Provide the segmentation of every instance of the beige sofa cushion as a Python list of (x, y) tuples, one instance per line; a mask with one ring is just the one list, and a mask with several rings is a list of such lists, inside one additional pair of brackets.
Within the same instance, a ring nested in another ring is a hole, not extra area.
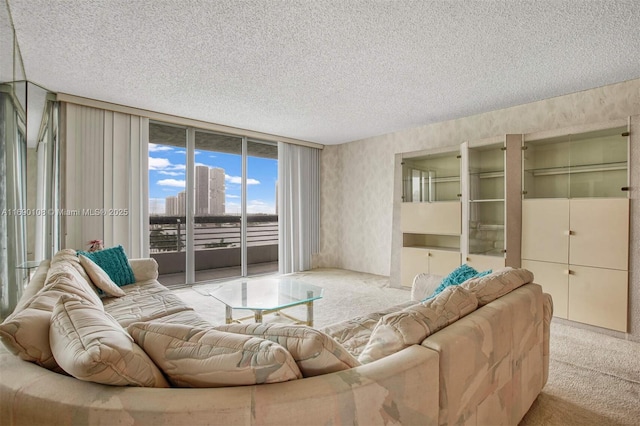
[(94, 285), (101, 290), (110, 296), (119, 297), (124, 296), (125, 292), (113, 282), (107, 273), (98, 265), (90, 259), (83, 255), (79, 255), (78, 257), (81, 264)]
[(52, 352), (58, 364), (68, 373), (80, 380), (119, 386), (164, 387), (169, 386), (159, 370), (144, 352), (112, 317), (97, 306), (75, 296), (62, 295), (56, 304), (52, 314), (49, 335)]
[(464, 288), (475, 294), (478, 300), (478, 306), (483, 306), (525, 284), (533, 282), (533, 275), (529, 270), (507, 267), (482, 277), (470, 279), (459, 285)]
[(421, 303), (416, 304), (394, 313), (388, 314), (382, 317), (372, 332), (369, 341), (358, 358), (361, 363), (368, 363), (395, 353), (409, 346), (420, 343), (428, 336), (454, 322), (460, 318), (474, 311), (477, 307), (478, 303), (475, 295), (467, 290), (458, 286), (452, 286), (447, 288), (434, 298)]
[(62, 249), (55, 254), (51, 260), (49, 268), (47, 272), (45, 285), (55, 281), (56, 277), (61, 274), (67, 276), (72, 276), (80, 281), (84, 281), (97, 292), (84, 268), (81, 264), (76, 251), (72, 249)]
[(151, 322), (130, 324), (128, 330), (135, 340), (162, 370), (168, 378), (172, 385), (179, 387), (217, 387), (281, 382), (301, 378), (301, 373), (290, 353), (277, 343), (256, 337), (224, 332), (209, 328), (194, 328), (186, 325)]
[(67, 274), (59, 271), (54, 277), (54, 281), (46, 285), (28, 301), (21, 305), (22, 309), (16, 309), (0, 326), (0, 337), (9, 350), (24, 360), (36, 363), (46, 368), (56, 371), (60, 370), (52, 354), (49, 342), (49, 331), (51, 314), (58, 299), (63, 295), (75, 295), (102, 310), (102, 303), (99, 297), (85, 281), (76, 279), (75, 274)]
[(357, 359), (352, 356), (342, 345), (326, 334), (318, 330), (305, 326), (301, 326), (281, 324), (231, 324), (214, 327), (216, 330), (240, 334), (256, 336), (273, 341), (284, 347), (292, 355), (304, 377), (310, 377), (345, 370), (360, 365)]

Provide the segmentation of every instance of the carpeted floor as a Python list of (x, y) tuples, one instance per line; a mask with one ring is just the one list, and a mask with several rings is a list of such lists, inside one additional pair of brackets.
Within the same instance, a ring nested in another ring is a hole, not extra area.
[[(526, 426), (550, 425), (555, 426), (575, 425), (586, 426), (621, 425), (640, 425), (640, 344), (577, 328), (552, 321), (551, 332), (549, 381), (520, 424)], [(390, 288), (388, 277), (335, 269), (318, 269), (296, 274), (301, 280), (324, 287), (324, 297), (314, 303), (315, 327), (320, 327), (359, 315), (364, 314), (410, 300), (410, 291), (403, 289)], [(224, 323), (224, 305), (211, 297), (203, 296), (206, 290), (223, 285), (219, 282), (175, 290), (176, 294), (212, 323)], [(285, 311), (301, 319), (305, 316), (305, 307), (295, 307)], [(269, 314), (264, 321), (288, 321), (282, 317)], [(246, 312), (234, 312), (234, 316), (245, 316)]]

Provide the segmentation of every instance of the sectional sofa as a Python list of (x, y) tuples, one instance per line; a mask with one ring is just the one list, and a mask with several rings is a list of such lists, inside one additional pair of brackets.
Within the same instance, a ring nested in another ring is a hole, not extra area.
[[(277, 324), (209, 324), (157, 281), (157, 265), (153, 259), (131, 259), (130, 263), (136, 283), (122, 287), (119, 298), (100, 293), (72, 250), (61, 250), (52, 260), (41, 263), (14, 312), (0, 326), (0, 409), (3, 425), (66, 424), (194, 425), (201, 424), (239, 425), (374, 424), (518, 424), (542, 389), (548, 376), (548, 349), (552, 302), (527, 270), (509, 268), (451, 287), (426, 302), (412, 301), (316, 330), (308, 327)], [(414, 290), (414, 299), (426, 296)]]

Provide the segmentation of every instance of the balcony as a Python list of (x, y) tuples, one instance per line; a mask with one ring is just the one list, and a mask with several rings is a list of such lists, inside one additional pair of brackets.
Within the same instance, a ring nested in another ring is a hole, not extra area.
[[(194, 218), (194, 247), (196, 282), (200, 282), (240, 276), (241, 272), (241, 216), (198, 216)], [(150, 254), (159, 264), (159, 281), (165, 285), (175, 287), (193, 283), (185, 283), (186, 247), (186, 218), (182, 216), (150, 216)], [(247, 255), (249, 275), (278, 272), (278, 215), (255, 214), (247, 216)]]

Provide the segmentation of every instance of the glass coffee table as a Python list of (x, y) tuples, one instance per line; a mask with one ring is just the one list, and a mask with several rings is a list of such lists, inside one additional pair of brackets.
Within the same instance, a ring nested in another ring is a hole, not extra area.
[[(225, 284), (218, 288), (207, 292), (207, 294), (223, 303), (225, 307), (225, 318), (227, 325), (234, 322), (238, 323), (252, 317), (256, 323), (261, 323), (265, 314), (276, 313), (299, 324), (313, 325), (313, 302), (323, 297), (323, 288), (303, 282), (297, 279), (285, 277), (277, 277), (233, 282)], [(302, 304), (306, 304), (306, 321), (284, 314), (281, 310)], [(233, 309), (253, 311), (253, 315), (236, 319), (232, 317)]]

